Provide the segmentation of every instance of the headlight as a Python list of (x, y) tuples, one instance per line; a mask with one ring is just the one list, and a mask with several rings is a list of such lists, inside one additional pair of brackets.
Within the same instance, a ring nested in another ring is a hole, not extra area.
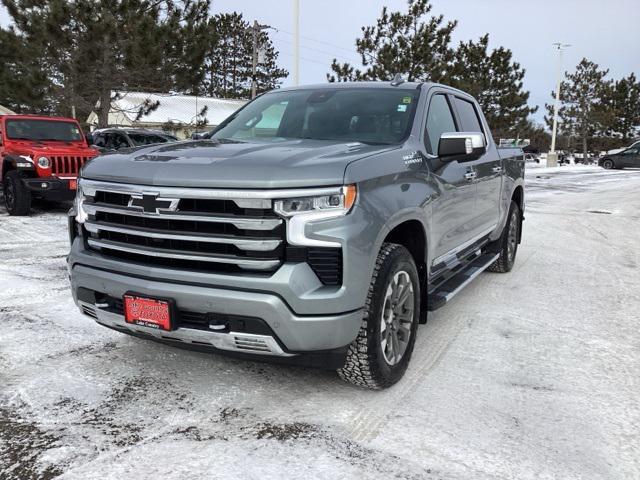
[[(275, 212), (282, 216), (287, 217), (303, 214), (310, 214), (316, 212), (320, 214), (330, 212), (334, 214), (329, 216), (338, 216), (343, 215), (349, 212), (355, 202), (357, 192), (355, 184), (342, 187), (334, 193), (322, 195), (284, 199), (275, 201), (274, 206)], [(325, 214), (320, 216), (326, 218)]]
[(86, 213), (83, 208), (84, 200), (84, 195), (82, 190), (82, 186), (80, 178), (78, 178), (76, 192), (76, 196), (74, 202), (74, 207), (76, 214), (75, 220), (80, 224), (82, 224), (86, 221), (88, 217)]
[(308, 236), (307, 227), (313, 223), (337, 218), (346, 215), (352, 208), (355, 203), (357, 192), (355, 184), (338, 188), (326, 190), (317, 195), (275, 200), (274, 205), (274, 211), (287, 219), (287, 240), (290, 245), (301, 246), (332, 247), (341, 247), (340, 242), (334, 240), (319, 238), (315, 236)]
[(38, 165), (42, 168), (49, 168), (50, 164), (50, 162), (48, 158), (43, 156), (44, 157), (39, 157), (38, 161)]

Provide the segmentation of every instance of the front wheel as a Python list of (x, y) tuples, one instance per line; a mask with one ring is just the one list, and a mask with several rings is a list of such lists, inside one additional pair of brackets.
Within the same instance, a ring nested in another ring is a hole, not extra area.
[(341, 378), (356, 385), (373, 389), (381, 389), (391, 386), (402, 378), (410, 360), (415, 342), (420, 309), (420, 286), (416, 265), (409, 251), (403, 246), (386, 242), (380, 250), (370, 285), (361, 328), (356, 338), (349, 347), (345, 364), (338, 372)]
[(615, 166), (613, 161), (608, 159), (602, 162), (602, 167), (605, 169), (613, 169), (614, 167)]
[(29, 215), (31, 204), (31, 193), (24, 185), (20, 176), (17, 171), (10, 171), (4, 176), (3, 189), (4, 197), (6, 209), (10, 215), (19, 216)]

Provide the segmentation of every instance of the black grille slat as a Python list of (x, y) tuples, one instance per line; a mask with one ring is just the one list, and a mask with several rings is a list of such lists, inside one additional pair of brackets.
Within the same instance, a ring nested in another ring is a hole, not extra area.
[(77, 175), (84, 164), (88, 161), (90, 157), (57, 155), (53, 155), (48, 157), (51, 163), (52, 175)]

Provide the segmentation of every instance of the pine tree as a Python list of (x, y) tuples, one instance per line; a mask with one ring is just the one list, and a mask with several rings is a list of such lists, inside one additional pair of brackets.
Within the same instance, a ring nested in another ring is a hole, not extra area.
[[(251, 24), (243, 18), (242, 14), (234, 12), (230, 13), (217, 14), (209, 20), (206, 55), (203, 67), (203, 80), (200, 88), (207, 96), (226, 98), (251, 98), (253, 41)], [(262, 53), (260, 56), (256, 71), (257, 92), (261, 93), (276, 88), (287, 75), (287, 71), (277, 66), (278, 53), (275, 49), (267, 32), (263, 30), (258, 33), (258, 44)]]
[(450, 46), (452, 33), (458, 21), (445, 22), (443, 16), (430, 16), (432, 7), (428, 0), (409, 0), (407, 12), (390, 12), (385, 6), (375, 26), (362, 27), (362, 37), (356, 40), (356, 49), (361, 57), (363, 69), (333, 60), (327, 79), (333, 81), (390, 80), (399, 72), (409, 81), (432, 81), (451, 85), (475, 95), (482, 107), (495, 136), (514, 136), (527, 127), (527, 116), (537, 110), (528, 106), (529, 93), (522, 88), (525, 71), (518, 63), (512, 61), (512, 51), (501, 47), (488, 53), (489, 34), (480, 38), (478, 42), (460, 43), (456, 50)]
[(610, 92), (611, 96), (611, 106), (615, 113), (611, 127), (612, 134), (623, 139), (625, 144), (626, 143), (640, 134), (640, 83), (633, 72), (630, 75), (615, 82)]
[(458, 22), (444, 22), (443, 16), (429, 16), (433, 6), (426, 0), (409, 0), (407, 12), (390, 12), (384, 6), (375, 26), (362, 27), (362, 37), (356, 40), (356, 51), (361, 57), (364, 70), (360, 70), (347, 63), (340, 64), (334, 58), (331, 68), (333, 73), (327, 74), (327, 80), (335, 81), (389, 80), (397, 73), (403, 73), (408, 81), (440, 81), (454, 53), (449, 46), (452, 32)]
[(38, 113), (45, 114), (52, 113), (50, 106), (51, 84), (46, 74), (37, 60), (38, 56), (23, 38), (11, 30), (0, 29), (0, 76), (0, 104), (18, 113)]
[[(565, 136), (574, 137), (581, 143), (583, 155), (587, 156), (590, 139), (595, 136), (605, 136), (614, 121), (615, 112), (611, 100), (612, 81), (606, 79), (609, 70), (600, 70), (598, 65), (583, 57), (573, 73), (565, 72), (565, 80), (561, 82), (560, 91), (560, 106), (558, 112), (560, 123), (559, 131)], [(544, 118), (551, 128), (553, 116), (553, 104), (546, 104), (548, 115)], [(555, 99), (555, 92), (551, 92), (551, 96)]]
[[(200, 81), (200, 66), (204, 52), (198, 48), (202, 27), (208, 16), (209, 0), (164, 1), (142, 0), (77, 0), (73, 2), (62, 0), (2, 0), (13, 20), (17, 33), (33, 52), (37, 52), (35, 59), (52, 85), (51, 109), (61, 114), (70, 115), (73, 107), (81, 118), (86, 118), (99, 101), (98, 117), (100, 126), (107, 126), (113, 91), (134, 90), (167, 92), (193, 89)], [(144, 105), (139, 113), (152, 109), (155, 105)]]
[(489, 35), (485, 34), (478, 42), (469, 41), (465, 43), (461, 42), (455, 51), (453, 61), (447, 73), (444, 83), (464, 91), (474, 96), (480, 104), (495, 138), (522, 138), (529, 126), (527, 119), (528, 115), (536, 111), (537, 107), (532, 108), (528, 106), (529, 92), (522, 89), (525, 71), (518, 62), (512, 62), (512, 54), (510, 50), (500, 47), (488, 53)]

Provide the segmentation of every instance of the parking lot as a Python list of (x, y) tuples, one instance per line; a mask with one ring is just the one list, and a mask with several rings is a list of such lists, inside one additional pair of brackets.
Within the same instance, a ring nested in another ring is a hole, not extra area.
[(372, 392), (344, 384), (331, 372), (258, 363), (186, 351), (130, 337), (103, 328), (80, 314), (71, 299), (65, 261), (67, 252), (66, 205), (36, 205), (31, 217), (10, 217), (1, 209), (0, 214), (0, 480), (62, 477), (78, 479), (320, 478), (498, 479), (502, 478), (625, 479), (640, 478), (640, 338), (637, 333), (640, 301), (640, 170), (606, 171), (596, 167), (531, 168), (528, 172), (523, 240), (513, 272), (504, 275), (484, 273), (450, 304), (434, 313), (419, 330), (413, 360), (403, 381), (387, 391)]

